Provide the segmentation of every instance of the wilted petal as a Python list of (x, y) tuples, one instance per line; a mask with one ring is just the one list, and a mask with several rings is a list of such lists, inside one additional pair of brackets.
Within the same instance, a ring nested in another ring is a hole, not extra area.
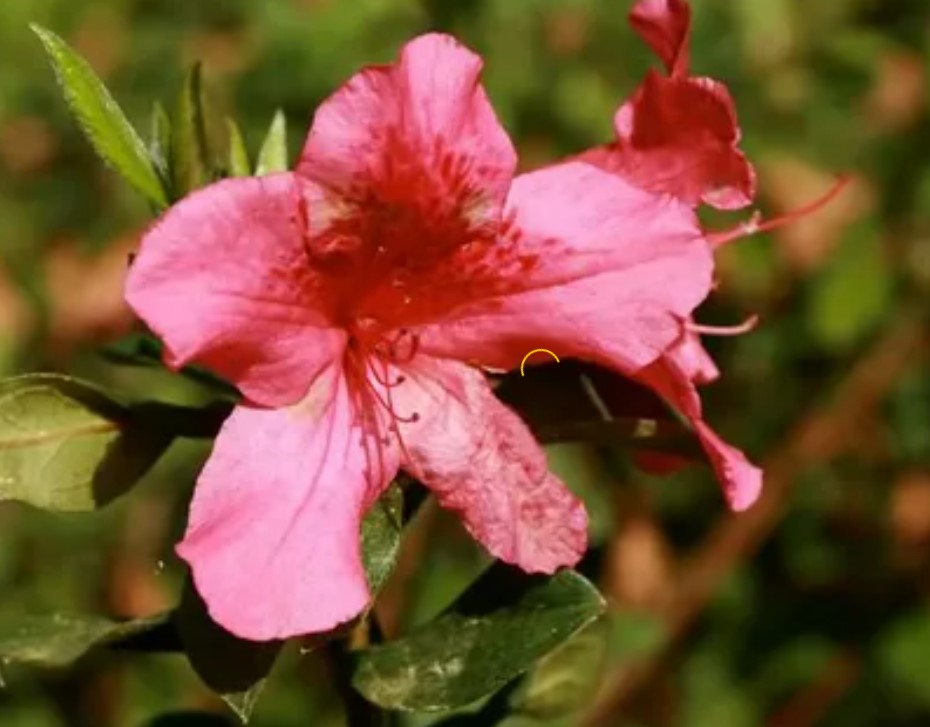
[(333, 366), (319, 377), (304, 400), (291, 408), (276, 410), (236, 409), (219, 434), (212, 454), (198, 481), (185, 538), (177, 552), (191, 565), (194, 581), (213, 618), (232, 633), (251, 640), (268, 640), (328, 630), (360, 613), (370, 598), (360, 558), (359, 531), (362, 513), (396, 472), (396, 460), (386, 464), (376, 482), (364, 473), (368, 464), (353, 424), (353, 409), (343, 373)]
[(685, 0), (639, 0), (629, 15), (631, 25), (662, 60), (671, 76), (687, 75), (689, 62), (689, 41), (691, 12), (690, 7)]
[(544, 347), (562, 356), (597, 362), (630, 374), (654, 360), (680, 335), (682, 321), (710, 290), (712, 257), (689, 207), (674, 200), (639, 190), (618, 177), (583, 163), (568, 163), (517, 177), (508, 202), (513, 232), (477, 260), (458, 259), (453, 268), (470, 287), (462, 287), (470, 296), (457, 291), (454, 271), (431, 294), (469, 301), (450, 311), (442, 322), (418, 329), (422, 350), (498, 368), (514, 369), (530, 349)]
[(418, 414), (418, 423), (404, 427), (405, 468), (434, 492), (442, 506), (460, 513), (468, 531), (498, 558), (532, 572), (550, 573), (560, 567), (573, 565), (582, 557), (587, 541), (587, 517), (581, 502), (549, 471), (544, 453), (522, 421), (493, 396), (482, 373), (461, 364), (418, 356), (403, 368), (408, 380), (395, 392), (402, 409)]
[(316, 375), (342, 352), (346, 335), (331, 326), (321, 310), (321, 287), (306, 262), (302, 230), (298, 217), (298, 183), (290, 173), (257, 178), (230, 179), (194, 193), (175, 205), (146, 233), (125, 285), (127, 302), (166, 344), (170, 365), (178, 367), (192, 361), (204, 365), (237, 385), (248, 399), (266, 406), (288, 405), (301, 398)]

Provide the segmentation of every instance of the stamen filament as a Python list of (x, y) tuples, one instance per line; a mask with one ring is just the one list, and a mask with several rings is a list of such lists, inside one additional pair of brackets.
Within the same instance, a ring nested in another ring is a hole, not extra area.
[(762, 221), (761, 215), (758, 211), (754, 212), (749, 221), (741, 223), (732, 229), (706, 235), (706, 239), (715, 248), (741, 238), (775, 230), (817, 212), (831, 202), (846, 187), (850, 180), (849, 175), (844, 175), (821, 197), (802, 207), (770, 220)]
[(684, 325), (686, 329), (694, 333), (703, 335), (724, 336), (732, 336), (744, 334), (754, 329), (758, 323), (759, 315), (752, 315), (743, 322), (733, 326), (710, 326), (698, 324), (692, 321), (686, 321)]

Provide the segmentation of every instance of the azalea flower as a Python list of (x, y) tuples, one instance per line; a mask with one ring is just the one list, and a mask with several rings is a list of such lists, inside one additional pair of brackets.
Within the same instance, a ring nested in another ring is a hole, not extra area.
[(515, 369), (530, 349), (543, 347), (632, 376), (654, 364), (681, 334), (681, 323), (710, 290), (713, 257), (690, 204), (647, 189), (588, 163), (573, 161), (514, 177), (516, 155), (479, 82), (481, 60), (448, 36), (432, 34), (410, 41), (393, 65), (364, 69), (319, 107), (295, 172), (222, 181), (182, 199), (147, 232), (127, 280), (127, 301), (166, 344), (166, 362), (175, 368), (196, 361), (235, 383), (245, 398), (225, 423), (197, 483), (186, 534), (178, 547), (213, 618), (239, 637), (263, 640), (324, 631), (357, 615), (370, 601), (359, 549), (360, 521), (401, 467), (422, 482), (494, 556), (531, 572), (549, 573), (577, 562), (585, 550), (587, 518), (583, 506), (549, 470), (543, 452), (521, 420), (494, 397), (480, 368)]

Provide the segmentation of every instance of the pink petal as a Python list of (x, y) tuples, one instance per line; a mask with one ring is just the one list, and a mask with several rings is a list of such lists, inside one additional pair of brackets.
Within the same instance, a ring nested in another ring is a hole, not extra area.
[(689, 61), (689, 40), (691, 16), (690, 6), (683, 0), (639, 0), (629, 15), (631, 25), (662, 60), (671, 76), (687, 76)]
[(300, 399), (316, 375), (342, 352), (346, 335), (331, 326), (322, 312), (321, 288), (308, 268), (298, 216), (298, 183), (291, 173), (257, 178), (230, 179), (197, 191), (171, 208), (146, 234), (128, 275), (125, 295), (130, 305), (166, 344), (169, 363), (177, 368), (194, 360), (235, 383), (249, 400), (268, 406), (286, 405)]
[(719, 481), (723, 487), (724, 494), (731, 509), (738, 512), (746, 510), (754, 504), (761, 494), (763, 479), (762, 471), (748, 460), (742, 452), (724, 441), (702, 420), (695, 420), (694, 426), (702, 445), (710, 460)]
[(583, 160), (620, 175), (645, 189), (674, 196), (692, 205), (704, 202), (720, 209), (737, 209), (750, 204), (755, 194), (755, 172), (737, 146), (740, 134), (732, 99), (724, 85), (707, 78), (666, 78), (652, 70), (631, 99), (618, 110), (614, 120), (619, 142), (581, 155)]
[(404, 409), (417, 412), (420, 421), (404, 429), (404, 468), (430, 488), (442, 506), (460, 512), (467, 530), (496, 557), (529, 571), (551, 573), (560, 567), (573, 565), (583, 556), (587, 540), (587, 517), (581, 502), (549, 471), (544, 454), (522, 421), (493, 396), (482, 373), (461, 364), (417, 355), (403, 370), (408, 379), (395, 393)]
[[(516, 155), (509, 138), (497, 120), (479, 80), (483, 61), (448, 35), (429, 34), (407, 43), (395, 65), (368, 68), (355, 76), (318, 109), (297, 170), (310, 183), (309, 222), (312, 233), (311, 248), (320, 258), (366, 260), (365, 273), (354, 281), (354, 290), (374, 288), (393, 269), (423, 269), (472, 237), (493, 235), (516, 163)], [(395, 308), (396, 301), (376, 308)]]
[[(714, 470), (729, 505), (734, 511), (743, 511), (752, 505), (761, 494), (763, 476), (762, 471), (748, 460), (742, 452), (724, 441), (703, 421), (700, 398), (694, 385), (685, 371), (678, 366), (675, 360), (665, 356), (634, 376), (636, 380), (651, 387), (671, 405), (690, 420)], [(670, 465), (672, 460), (647, 459), (647, 466)]]
[[(462, 276), (470, 274), (470, 297), (456, 293), (451, 275), (433, 295), (450, 294), (472, 301), (450, 311), (440, 323), (419, 327), (422, 351), (479, 363), (492, 368), (514, 369), (532, 348), (549, 348), (558, 355), (598, 362), (630, 374), (654, 360), (680, 336), (681, 322), (710, 291), (712, 259), (690, 207), (637, 189), (618, 177), (583, 163), (568, 163), (517, 177), (508, 202), (514, 233), (486, 253), (486, 260), (456, 262)], [(527, 263), (510, 266), (511, 259)]]
[(396, 472), (396, 458), (385, 465), (376, 483), (365, 476), (366, 459), (358, 443), (346, 380), (341, 370), (333, 365), (317, 379), (307, 397), (295, 406), (280, 410), (236, 409), (219, 434), (213, 452), (197, 483), (186, 536), (177, 551), (191, 566), (195, 584), (215, 621), (240, 637), (253, 640), (269, 640), (328, 630), (358, 614), (368, 603), (369, 594), (360, 558), (359, 531), (362, 514)]

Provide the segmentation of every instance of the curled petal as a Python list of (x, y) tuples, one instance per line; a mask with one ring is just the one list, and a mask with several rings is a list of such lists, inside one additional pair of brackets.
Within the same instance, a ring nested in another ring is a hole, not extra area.
[(684, 0), (638, 0), (629, 17), (632, 26), (660, 58), (665, 65), (669, 74), (673, 76), (684, 76), (688, 75), (689, 57), (689, 41), (691, 18), (690, 5)]
[(404, 407), (419, 414), (419, 422), (404, 427), (405, 453), (403, 466), (434, 492), (442, 506), (460, 513), (468, 531), (496, 557), (529, 571), (551, 573), (559, 567), (574, 565), (583, 555), (587, 540), (587, 517), (582, 503), (549, 471), (544, 453), (521, 420), (494, 397), (481, 373), (461, 364), (418, 356), (403, 369), (409, 380), (396, 392)]
[(369, 594), (360, 558), (359, 529), (363, 512), (396, 472), (396, 458), (376, 482), (365, 473), (366, 461), (353, 426), (354, 413), (343, 373), (334, 365), (319, 376), (305, 399), (295, 406), (278, 410), (236, 409), (222, 428), (211, 456), (198, 481), (186, 534), (177, 551), (191, 566), (195, 584), (214, 619), (232, 633), (250, 640), (269, 640), (328, 630), (358, 614), (367, 605)]
[(257, 178), (229, 179), (194, 193), (171, 208), (146, 234), (128, 276), (125, 293), (128, 303), (166, 345), (169, 364), (176, 367), (195, 361), (235, 383), (249, 400), (267, 406), (287, 405), (300, 399), (319, 372), (342, 353), (346, 336), (331, 325), (324, 312), (325, 303), (322, 285), (306, 264), (302, 230), (297, 217), (298, 181), (289, 173)]
[[(446, 314), (441, 322), (418, 328), (423, 351), (499, 369), (515, 369), (529, 350), (544, 346), (559, 355), (605, 364), (630, 374), (659, 357), (681, 334), (680, 323), (710, 291), (712, 258), (689, 206), (637, 189), (618, 177), (583, 163), (569, 163), (520, 176), (515, 180), (508, 203), (514, 232), (480, 259), (460, 261), (456, 268), (469, 281), (468, 296), (456, 291), (453, 273), (437, 293), (466, 301)], [(483, 280), (480, 270), (490, 271)], [(525, 264), (509, 265), (511, 259)]]

